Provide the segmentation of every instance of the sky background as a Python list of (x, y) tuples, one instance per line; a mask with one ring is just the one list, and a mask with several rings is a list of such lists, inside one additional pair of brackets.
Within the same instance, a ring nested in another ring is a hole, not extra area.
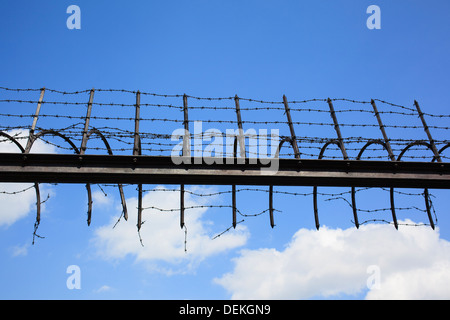
[[(410, 107), (415, 99), (420, 102), (423, 111), (434, 114), (450, 114), (446, 96), (449, 87), (450, 53), (448, 15), (449, 1), (364, 1), (347, 0), (291, 1), (81, 1), (1, 1), (0, 6), (0, 86), (10, 88), (48, 88), (64, 91), (75, 91), (93, 88), (138, 90), (163, 94), (184, 94), (203, 97), (243, 97), (280, 102), (284, 93), (291, 101), (318, 98), (347, 98), (366, 101), (375, 98)], [(92, 225), (86, 226), (87, 199), (84, 185), (60, 185), (42, 185), (41, 194), (51, 196), (44, 205), (38, 234), (45, 237), (31, 246), (35, 216), (35, 197), (33, 189), (17, 195), (0, 194), (0, 299), (325, 299), (450, 298), (450, 220), (448, 216), (448, 191), (433, 190), (438, 228), (400, 226), (399, 231), (389, 224), (365, 224), (358, 231), (351, 222), (353, 213), (345, 201), (319, 201), (322, 229), (315, 230), (311, 196), (275, 195), (276, 228), (270, 228), (268, 214), (245, 219), (237, 228), (212, 241), (214, 236), (231, 226), (231, 209), (201, 208), (190, 210), (186, 217), (187, 232), (187, 253), (184, 249), (185, 232), (179, 228), (179, 215), (146, 210), (141, 235), (144, 245), (140, 244), (135, 225), (137, 196), (135, 185), (124, 188), (130, 217), (113, 228), (121, 213), (119, 193), (112, 187), (103, 187), (107, 196), (96, 186), (92, 186), (94, 201)], [(266, 209), (267, 193), (238, 192), (238, 208), (244, 212), (259, 212)], [(178, 207), (179, 193), (150, 191), (144, 194), (144, 206)], [(389, 193), (383, 190), (361, 191), (361, 208), (389, 208)], [(188, 194), (185, 205), (230, 205), (231, 194), (203, 198)], [(66, 8), (73, 3), (81, 8), (81, 30), (68, 30)], [(368, 30), (366, 8), (374, 3), (381, 8), (381, 30)], [(67, 267), (77, 265), (81, 272), (81, 289), (67, 289)], [(427, 222), (426, 213), (400, 212), (398, 218), (408, 224)], [(11, 112), (32, 114), (36, 107), (1, 103), (2, 113)], [(368, 289), (371, 265), (379, 269), (380, 287)], [(190, 190), (201, 193), (214, 193), (228, 188), (212, 186), (186, 186)], [(395, 204), (425, 206), (421, 197), (404, 197)], [(64, 152), (39, 141), (33, 152)], [(30, 185), (1, 185), (0, 191), (12, 192)], [(297, 128), (297, 135), (318, 135), (313, 128)], [(39, 119), (39, 126), (58, 127), (54, 119)], [(124, 99), (132, 105), (134, 96), (106, 96), (106, 99)], [(295, 192), (312, 192), (311, 188), (275, 188)], [(448, 124), (445, 119), (427, 118), (429, 124)], [(434, 139), (447, 139), (444, 131), (432, 131)], [(410, 139), (409, 132), (400, 130), (391, 135)], [(1, 117), (2, 126), (14, 125), (16, 120)], [(0, 143), (1, 152), (14, 150), (10, 144)], [(178, 187), (145, 185), (146, 190)], [(26, 97), (36, 101), (40, 93), (31, 91)], [(260, 113), (246, 115), (246, 120), (266, 116)], [(420, 128), (413, 138), (427, 139)], [(333, 192), (347, 192), (349, 188), (334, 188)], [(47, 92), (49, 99), (62, 97)], [(80, 101), (87, 101), (88, 95), (83, 95)], [(358, 121), (358, 115), (346, 121)], [(59, 111), (70, 115), (72, 110)], [(12, 94), (3, 90), (0, 95)]]

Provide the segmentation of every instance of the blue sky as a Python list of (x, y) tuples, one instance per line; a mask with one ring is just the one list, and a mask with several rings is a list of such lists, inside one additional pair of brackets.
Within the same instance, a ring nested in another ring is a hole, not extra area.
[[(279, 102), (284, 94), (291, 100), (333, 97), (368, 101), (375, 98), (410, 107), (416, 98), (424, 111), (433, 114), (450, 114), (446, 95), (449, 86), (450, 54), (448, 16), (450, 5), (448, 1), (336, 1), (133, 1), (81, 1), (3, 1), (0, 5), (0, 86), (11, 88), (49, 88), (64, 91), (75, 91), (93, 88), (138, 90), (163, 94), (184, 94), (203, 97), (223, 97), (238, 96)], [(439, 230), (423, 227), (400, 227), (398, 233), (391, 225), (379, 224), (365, 225), (357, 231), (351, 224), (352, 210), (342, 201), (319, 201), (322, 230), (315, 231), (311, 197), (275, 195), (276, 227), (271, 230), (267, 215), (249, 218), (236, 229), (215, 240), (210, 239), (230, 226), (230, 210), (217, 208), (191, 210), (188, 217), (187, 252), (183, 250), (184, 232), (179, 227), (177, 214), (158, 214), (147, 209), (142, 234), (144, 248), (140, 245), (135, 226), (136, 186), (125, 187), (131, 218), (111, 228), (120, 215), (120, 199), (116, 188), (104, 187), (107, 198), (97, 186), (93, 186), (94, 200), (93, 224), (86, 226), (87, 197), (84, 185), (45, 185), (42, 193), (51, 195), (44, 205), (39, 234), (46, 237), (31, 245), (35, 211), (33, 190), (14, 196), (2, 195), (0, 235), (0, 298), (113, 299), (213, 299), (246, 298), (328, 299), (341, 298), (449, 298), (450, 234), (446, 191), (433, 191)], [(244, 212), (260, 212), (266, 208), (267, 193), (238, 192), (238, 207)], [(144, 195), (145, 204), (169, 208), (177, 207), (177, 192), (149, 192)], [(388, 207), (388, 192), (374, 190), (361, 192), (361, 207)], [(193, 205), (230, 205), (231, 194), (225, 194), (205, 199), (189, 195), (186, 200)], [(381, 8), (381, 30), (368, 30), (366, 8), (373, 3)], [(72, 4), (81, 7), (81, 30), (68, 30), (66, 8)], [(81, 289), (69, 290), (66, 285), (69, 265), (78, 265), (81, 271)], [(366, 289), (367, 268), (372, 265), (380, 266), (381, 289)], [(1, 103), (4, 112), (33, 113), (35, 105), (14, 105)], [(427, 222), (424, 213), (398, 213), (403, 222)], [(390, 135), (402, 138), (427, 139), (419, 128), (411, 137), (407, 131), (391, 130)], [(399, 196), (398, 206), (413, 204), (424, 206), (421, 197)], [(204, 193), (228, 190), (224, 187), (201, 186), (188, 189)], [(314, 128), (297, 127), (297, 136), (320, 135)], [(134, 103), (132, 95), (107, 95), (102, 99), (122, 99), (123, 103)], [(36, 148), (43, 152), (65, 152), (39, 143)], [(55, 120), (42, 118), (38, 125), (59, 127)], [(445, 119), (427, 118), (430, 124), (449, 126)], [(311, 188), (275, 188), (295, 192), (311, 192)], [(435, 139), (446, 140), (445, 131), (432, 131)], [(1, 126), (13, 125), (15, 120), (1, 117)], [(21, 186), (2, 186), (1, 191), (21, 190)], [(266, 116), (247, 112), (245, 120)], [(346, 122), (357, 122), (360, 116), (350, 116)], [(178, 187), (146, 185), (147, 189)], [(25, 95), (37, 101), (38, 92)], [(62, 98), (47, 92), (48, 99)], [(343, 127), (346, 137), (354, 132)]]

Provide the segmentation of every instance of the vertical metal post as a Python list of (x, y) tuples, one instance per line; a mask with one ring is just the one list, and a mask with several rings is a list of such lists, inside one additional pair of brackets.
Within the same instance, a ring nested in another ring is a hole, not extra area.
[[(236, 186), (234, 183), (232, 186), (232, 222), (233, 228), (235, 228), (237, 223), (236, 220), (236, 214), (237, 210), (236, 203)], [(237, 154), (237, 147), (238, 139), (236, 136), (234, 140), (233, 151), (233, 157), (236, 158)]]
[(188, 109), (188, 105), (187, 96), (185, 93), (183, 96), (183, 109), (184, 119), (183, 123), (184, 125), (185, 133), (183, 137), (183, 151), (182, 155), (186, 157), (190, 157), (191, 156), (190, 147), (190, 135), (189, 130)]
[(351, 191), (352, 209), (354, 217), (354, 222), (357, 229), (359, 228), (359, 221), (357, 213), (356, 200), (356, 191), (354, 186), (353, 188), (352, 186)]
[(92, 206), (93, 202), (92, 197), (91, 188), (89, 183), (87, 183), (86, 186), (86, 188), (88, 196), (88, 205), (87, 222), (88, 226), (90, 226), (92, 214)]
[(89, 128), (89, 124), (91, 115), (93, 99), (95, 90), (93, 89), (91, 89), (90, 94), (85, 121), (85, 124), (83, 132), (82, 142), (80, 150), (80, 154), (84, 154), (86, 149), (87, 139), (88, 132)]
[(340, 130), (339, 124), (336, 117), (334, 108), (332, 102), (330, 98), (328, 98), (327, 101), (330, 109), (330, 113), (334, 123), (334, 127), (338, 137), (338, 141), (344, 158), (344, 160), (348, 160), (348, 156), (344, 145), (342, 136)]
[(184, 184), (181, 184), (180, 187), (181, 191), (180, 189), (180, 228), (183, 228), (185, 224), (184, 219), (185, 204), (184, 203), (185, 198), (184, 197), (185, 191)]
[(320, 226), (319, 218), (318, 214), (317, 199), (317, 186), (314, 186), (313, 189), (313, 207), (315, 223), (316, 229), (319, 230)]
[[(184, 122), (183, 120), (184, 125), (185, 133), (183, 137), (183, 148), (182, 153), (183, 157), (188, 156), (190, 157), (190, 135), (189, 131), (188, 110), (187, 96), (185, 93), (183, 96), (183, 104)], [(181, 183), (180, 188), (180, 227), (183, 228), (185, 224), (184, 220), (185, 208), (184, 201), (185, 189), (185, 185)]]
[(432, 137), (424, 117), (423, 112), (422, 112), (418, 103), (415, 99), (414, 102), (414, 103), (417, 110), (419, 114), (419, 116), (421, 120), (425, 131), (427, 135), (430, 142), (431, 147), (435, 157), (438, 162), (442, 162), (441, 158), (437, 149), (434, 141)]
[(124, 218), (127, 222), (128, 218), (128, 214), (126, 204), (126, 200), (123, 192), (123, 188), (122, 184), (118, 184), (118, 185), (121, 201), (123, 212)]
[(37, 209), (36, 220), (34, 226), (33, 241), (33, 245), (34, 243), (34, 236), (35, 236), (40, 223), (41, 205), (40, 188), (39, 190), (38, 183), (36, 183), (34, 184), (36, 195), (36, 203)]
[[(88, 137), (89, 125), (92, 110), (92, 106), (95, 89), (93, 88), (90, 92), (90, 96), (87, 108), (86, 118), (85, 119), (85, 123), (80, 151), (79, 152), (80, 156), (85, 154)], [(86, 184), (86, 188), (88, 195), (88, 205), (87, 222), (88, 226), (89, 226), (91, 222), (92, 210), (92, 199), (91, 188), (89, 183)]]
[(40, 95), (34, 117), (33, 118), (32, 126), (31, 127), (29, 132), (29, 136), (25, 150), (30, 150), (33, 137), (37, 122), (41, 107), (42, 102), (44, 97), (45, 91), (45, 87), (41, 89)]
[(394, 188), (391, 187), (390, 190), (390, 198), (391, 210), (394, 226), (398, 231), (398, 223), (395, 210), (394, 197)]
[(239, 98), (236, 94), (235, 96), (235, 102), (237, 118), (239, 133), (239, 138), (240, 154), (241, 158), (245, 160), (246, 156), (245, 145), (245, 140), (243, 128), (242, 123), (240, 108)]
[[(341, 150), (344, 160), (348, 160), (348, 155), (346, 151), (342, 136), (337, 118), (335, 112), (334, 107), (330, 98), (328, 98), (327, 101), (330, 110), (330, 114), (332, 118), (334, 125), (335, 130), (337, 134), (339, 147)], [(316, 228), (319, 229), (319, 224), (317, 207), (317, 203), (315, 203), (314, 206)], [(355, 224), (358, 229), (359, 225), (356, 207), (353, 207), (353, 213), (355, 221)], [(354, 199), (355, 195), (355, 188), (351, 188), (352, 199)], [(314, 194), (318, 193), (317, 192), (317, 187), (314, 187)]]
[[(291, 144), (294, 150), (294, 155), (296, 159), (300, 159), (300, 154), (297, 141), (293, 124), (287, 99), (285, 95), (283, 95), (283, 101), (285, 109), (285, 113), (287, 117), (288, 125), (290, 130), (291, 138)], [(270, 223), (272, 228), (274, 227), (273, 206), (273, 185), (269, 186), (269, 203)]]
[(382, 133), (389, 156), (392, 161), (395, 161), (395, 157), (392, 150), (388, 137), (384, 128), (385, 128), (380, 116), (376, 105), (374, 100), (372, 98), (371, 100), (371, 104), (372, 106), (379, 125), (379, 127)]
[(273, 229), (275, 225), (275, 223), (274, 225), (273, 206), (273, 185), (270, 185), (269, 188), (269, 206), (270, 224)]
[[(45, 88), (44, 86), (41, 90), (40, 95), (35, 113), (33, 120), (32, 125), (30, 129), (26, 147), (24, 153), (29, 153), (31, 148), (32, 142), (34, 138), (34, 133), (36, 126), (41, 107), (45, 92)], [(34, 185), (36, 196), (36, 208), (37, 206), (36, 217), (34, 236), (36, 234), (37, 230), (38, 227), (40, 223), (41, 203), (39, 184), (35, 182)], [(33, 243), (34, 245), (34, 241), (33, 239)]]
[(142, 225), (142, 184), (139, 184), (138, 187), (138, 213), (137, 226), (138, 232), (139, 232)]
[(294, 150), (294, 152), (295, 158), (300, 159), (300, 154), (298, 146), (294, 129), (292, 121), (289, 107), (287, 99), (285, 95), (283, 95), (283, 100), (288, 123), (291, 135), (292, 142), (292, 146)]
[(140, 137), (139, 138), (140, 110), (140, 93), (141, 92), (137, 91), (136, 96), (135, 115), (135, 123), (134, 138), (134, 142), (133, 155), (139, 155), (140, 153), (139, 143)]
[[(429, 128), (426, 122), (423, 114), (417, 101), (415, 100), (414, 99), (414, 103), (417, 110), (425, 131), (427, 135), (430, 142), (431, 147), (434, 154), (434, 159), (439, 162), (442, 162), (442, 160), (436, 146), (434, 141), (429, 130)], [(426, 208), (427, 213), (430, 223), (430, 225), (434, 231), (435, 227), (433, 219), (431, 215), (429, 199), (429, 195), (428, 188), (424, 188), (424, 193)]]
[[(136, 95), (135, 116), (134, 142), (133, 155), (141, 155), (141, 146), (139, 132), (140, 110), (140, 91), (137, 91)], [(138, 184), (138, 208), (137, 227), (139, 233), (142, 224), (142, 184)]]
[[(245, 162), (246, 155), (245, 148), (245, 138), (243, 133), (243, 129), (240, 108), (239, 97), (235, 94), (235, 103), (239, 133), (239, 136), (235, 138), (234, 145), (234, 157), (238, 163), (237, 156), (237, 143), (239, 140), (240, 153), (241, 159)], [(236, 220), (236, 214), (237, 210), (236, 205), (236, 185), (232, 185), (232, 217), (233, 221), (232, 222), (233, 228), (235, 228), (237, 223)]]
[(424, 189), (424, 193), (426, 208), (427, 214), (429, 219), (430, 225), (433, 230), (435, 229), (435, 225), (433, 220), (433, 216), (432, 218), (431, 213), (429, 199), (429, 193), (427, 188)]
[(232, 224), (233, 228), (235, 228), (237, 223), (236, 220), (236, 185), (232, 185)]
[[(391, 147), (390, 142), (385, 130), (385, 127), (381, 119), (381, 117), (378, 110), (374, 100), (372, 99), (371, 98), (371, 103), (381, 131), (384, 139), (386, 148), (391, 161), (395, 161), (396, 160)], [(397, 230), (398, 228), (398, 223), (395, 210), (394, 199), (394, 188), (390, 188), (390, 197), (391, 211), (394, 225)], [(353, 187), (352, 190), (354, 189)]]

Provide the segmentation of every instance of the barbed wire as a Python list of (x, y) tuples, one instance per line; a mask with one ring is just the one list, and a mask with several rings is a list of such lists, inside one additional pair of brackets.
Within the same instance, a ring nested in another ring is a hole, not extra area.
[[(368, 219), (358, 223), (360, 224), (358, 225), (362, 225), (370, 223), (377, 222), (393, 225), (395, 224), (391, 221), (390, 221), (383, 219)], [(413, 223), (401, 222), (397, 222), (397, 225), (401, 226), (414, 227), (430, 226), (430, 224), (428, 223)]]
[[(210, 239), (214, 240), (218, 238), (224, 234), (228, 232), (233, 228), (235, 227), (232, 225), (223, 231), (217, 234)], [(236, 222), (236, 226), (237, 225), (244, 222), (245, 220), (243, 219), (241, 220)]]
[[(169, 155), (181, 140), (175, 139), (170, 131), (181, 125), (185, 128), (197, 122), (216, 125), (229, 125), (235, 129), (230, 141), (210, 141), (219, 138), (230, 138), (225, 132), (189, 132), (190, 141), (209, 139), (208, 145), (216, 157), (234, 157), (233, 147), (239, 131), (235, 128), (269, 126), (284, 129), (296, 127), (314, 129), (314, 133), (295, 136), (291, 130), (291, 135), (280, 135), (280, 140), (298, 144), (300, 158), (318, 158), (320, 153), (322, 159), (343, 159), (340, 148), (344, 145), (349, 159), (369, 160), (390, 159), (397, 154), (402, 154), (404, 160), (434, 161), (437, 155), (426, 146), (433, 145), (444, 151), (448, 146), (450, 141), (442, 138), (450, 129), (446, 123), (425, 125), (422, 117), (427, 116), (436, 121), (450, 119), (450, 114), (436, 114), (421, 112), (416, 105), (403, 105), (376, 98), (365, 101), (346, 98), (317, 98), (298, 100), (272, 101), (234, 96), (224, 97), (205, 97), (183, 94), (165, 94), (123, 89), (90, 89), (74, 91), (67, 91), (45, 88), (45, 93), (52, 93), (49, 100), (44, 98), (44, 88), (14, 88), (0, 87), (0, 132), (24, 131), (24, 134), (14, 133), (13, 138), (16, 142), (35, 138), (60, 150), (75, 152), (72, 147), (58, 137), (39, 135), (38, 132), (52, 131), (61, 133), (69, 140), (77, 143), (82, 142), (87, 130), (96, 129), (102, 136), (93, 135), (86, 149), (87, 152), (118, 152), (131, 153), (135, 151), (136, 135), (140, 140), (140, 151), (144, 155)], [(347, 197), (371, 188), (358, 188), (354, 190), (334, 193), (316, 192), (295, 192), (252, 187), (212, 192), (200, 192), (193, 190), (183, 190), (192, 197), (211, 197), (225, 195), (234, 192), (252, 192), (304, 197), (315, 196), (325, 197), (325, 201), (343, 201), (353, 209), (364, 214), (380, 214), (393, 208), (380, 208), (368, 209), (354, 208), (352, 203)], [(412, 204), (394, 208), (400, 211), (414, 210), (423, 213), (432, 210), (437, 224), (437, 217), (431, 198), (432, 194), (406, 192), (384, 188), (378, 188), (398, 195), (427, 197), (430, 208), (422, 209)], [(253, 213), (244, 213), (232, 205), (210, 204), (184, 206), (184, 210), (219, 208), (232, 209), (243, 217), (256, 217), (269, 212), (280, 212), (274, 208), (260, 210)], [(421, 133), (421, 138), (403, 134), (399, 137), (381, 140), (380, 132), (386, 129), (414, 130)], [(249, 158), (260, 156), (260, 150), (251, 148), (250, 139), (270, 139), (271, 134), (244, 132), (249, 142), (246, 154)], [(317, 132), (344, 127), (350, 135), (344, 137), (322, 136)], [(149, 206), (140, 209), (162, 213), (181, 212), (180, 208), (164, 208), (156, 206)], [(139, 94), (146, 97), (139, 106), (146, 113), (139, 116), (133, 112), (138, 105), (131, 98)], [(423, 131), (431, 130), (439, 132), (439, 139), (423, 141)], [(279, 158), (298, 156), (289, 147), (278, 151)], [(376, 140), (389, 144), (392, 155), (386, 153), (383, 145), (361, 146)], [(35, 187), (31, 186), (15, 191), (0, 191), (4, 195), (17, 195)], [(38, 118), (50, 123), (53, 128), (36, 126), (30, 131)], [(377, 120), (380, 115), (395, 118), (393, 122), (382, 124)], [(284, 116), (291, 112), (303, 121), (293, 119), (279, 120), (278, 116)], [(338, 123), (330, 118), (322, 119), (322, 115), (341, 116), (344, 120)], [(324, 146), (340, 140), (341, 146), (331, 144), (327, 154), (323, 154)], [(239, 112), (247, 112), (256, 118), (242, 119)], [(88, 116), (81, 114), (89, 107), (97, 112)], [(38, 114), (28, 107), (35, 105), (43, 106)], [(378, 217), (359, 223), (363, 224), (369, 221), (389, 222)], [(87, 95), (94, 92), (100, 94), (88, 102)], [(12, 143), (11, 139), (2, 136), (0, 143)], [(184, 247), (187, 251), (187, 228), (184, 224), (185, 239)], [(212, 238), (218, 238), (244, 219)], [(372, 108), (375, 102), (382, 107), (376, 113)], [(449, 160), (450, 156), (440, 152), (441, 160)], [(142, 124), (139, 132), (132, 130), (138, 122)], [(96, 143), (106, 138), (110, 146)], [(405, 147), (410, 148), (413, 152), (403, 155)], [(141, 192), (155, 192), (164, 190), (145, 189)], [(189, 111), (194, 111), (195, 117), (186, 117)], [(164, 191), (181, 192), (181, 189), (165, 189)], [(334, 101), (337, 105), (334, 110), (328, 105)], [(129, 101), (119, 100), (124, 93)], [(224, 116), (222, 111), (230, 111), (229, 117)], [(365, 132), (374, 129), (378, 134)], [(238, 111), (237, 102), (243, 102)], [(351, 121), (346, 120), (348, 115), (353, 116)], [(101, 192), (106, 195), (105, 190), (99, 185)], [(140, 241), (143, 246), (141, 235), (138, 231)], [(203, 152), (203, 141), (199, 150)], [(42, 96), (37, 100), (39, 91)], [(94, 121), (95, 126), (87, 121)], [(362, 155), (362, 148), (367, 152)], [(239, 115), (231, 117), (234, 112)], [(107, 103), (106, 99), (114, 100)], [(125, 127), (129, 124), (130, 131)], [(423, 142), (412, 147), (417, 142)]]
[(30, 186), (17, 191), (0, 191), (0, 194), (10, 195), (14, 195), (18, 194), (23, 193), (35, 187), (33, 186), (35, 185), (32, 185)]
[[(142, 142), (141, 150), (150, 154), (155, 153), (159, 155), (166, 154), (171, 155), (173, 151), (174, 143), (169, 143), (154, 141)], [(101, 151), (105, 152), (109, 150), (116, 152), (129, 152), (133, 150), (133, 143), (130, 141), (126, 141), (115, 136), (107, 134), (106, 137), (126, 145), (126, 147), (112, 147), (108, 149), (104, 146), (87, 146), (87, 150), (96, 151)], [(323, 149), (321, 145), (310, 145), (302, 146), (301, 156), (305, 158), (316, 158), (319, 150)], [(45, 137), (39, 137), (39, 140), (60, 150), (73, 151), (72, 147), (56, 141), (52, 141)], [(361, 158), (366, 160), (373, 159), (388, 159), (388, 155), (384, 154), (378, 155), (365, 153)], [(419, 159), (424, 160), (432, 158), (432, 155), (423, 155), (405, 154), (402, 159)], [(215, 154), (211, 156), (221, 159), (225, 157), (233, 156), (233, 152), (215, 150)], [(278, 157), (285, 158), (292, 158), (295, 154), (292, 152), (280, 152)], [(218, 144), (210, 143), (210, 147), (216, 146), (223, 147), (227, 150), (232, 148), (233, 144)], [(336, 155), (328, 154), (323, 156), (324, 159), (342, 159), (342, 155)], [(249, 157), (259, 158), (260, 152), (248, 150), (247, 153)], [(67, 135), (75, 141), (81, 141), (81, 135)], [(349, 152), (356, 151), (361, 150), (357, 147), (354, 148), (348, 147), (345, 149)], [(442, 145), (448, 143), (446, 140), (440, 140), (435, 144)], [(403, 146), (407, 145), (409, 140), (402, 140), (399, 146)], [(381, 151), (381, 148), (368, 148), (367, 151)], [(393, 147), (392, 152), (401, 152), (403, 148), (397, 148)], [(450, 159), (450, 156), (441, 153), (441, 159)], [(23, 129), (23, 127), (8, 127), (12, 130)], [(16, 138), (20, 140), (28, 139), (28, 136)], [(419, 150), (425, 148), (425, 146), (414, 146)], [(307, 149), (316, 150), (317, 153), (310, 152), (306, 152)], [(0, 142), (8, 142), (8, 139), (0, 139)], [(93, 140), (97, 140), (101, 138), (94, 137)], [(274, 155), (268, 154), (269, 158)], [(333, 149), (339, 151), (338, 147)], [(349, 143), (358, 143), (349, 141)]]
[[(181, 94), (162, 94), (135, 90), (119, 89), (104, 89), (100, 88), (75, 91), (63, 91), (49, 88), (45, 88), (45, 91), (65, 95), (76, 95), (84, 93), (89, 93), (92, 89), (96, 92), (111, 92), (137, 94), (138, 92), (143, 95), (166, 98), (181, 98), (185, 97), (197, 100), (215, 101), (228, 100), (233, 100), (237, 97), (203, 97)], [(416, 111), (414, 107), (408, 107), (381, 99), (375, 98), (371, 100), (394, 107), (414, 112)], [(242, 97), (238, 97), (239, 100), (244, 101), (265, 104), (270, 104), (275, 105), (285, 103), (282, 101), (272, 101), (249, 98)], [(39, 92), (44, 88), (14, 88), (0, 87), (0, 90), (20, 92)], [(302, 104), (312, 102), (327, 102), (329, 98), (313, 98), (311, 99), (286, 101), (290, 104)], [(370, 104), (371, 101), (358, 100), (346, 98), (330, 98), (330, 101), (341, 101), (356, 104)], [(59, 104), (66, 105), (64, 104), (85, 105), (88, 103), (86, 102), (70, 102), (42, 101), (42, 103)], [(36, 103), (39, 101), (14, 99), (6, 99), (4, 100), (0, 100), (0, 102), (13, 102)], [(91, 104), (117, 106), (133, 106), (136, 104), (103, 103), (94, 102)], [(183, 106), (148, 104), (141, 104), (144, 106), (164, 106), (182, 109)], [(450, 117), (450, 114), (444, 115), (434, 115), (429, 113), (425, 113), (423, 115), (441, 117)], [(235, 109), (232, 107), (212, 107), (210, 108), (219, 109), (223, 108), (228, 109)], [(202, 107), (188, 107), (191, 108), (196, 108), (205, 109), (210, 107), (200, 106)], [(352, 110), (336, 110), (336, 112), (347, 112)], [(353, 111), (364, 112), (369, 112), (366, 110), (361, 109)], [(313, 109), (306, 109), (303, 111), (317, 111)], [(413, 114), (404, 114), (408, 116)], [(321, 112), (327, 112), (325, 111), (318, 111)]]

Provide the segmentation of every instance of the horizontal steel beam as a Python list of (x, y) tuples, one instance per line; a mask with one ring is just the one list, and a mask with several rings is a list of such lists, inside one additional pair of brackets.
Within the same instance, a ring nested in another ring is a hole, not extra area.
[(270, 167), (259, 162), (240, 164), (233, 158), (210, 158), (204, 159), (190, 158), (191, 164), (175, 165), (170, 156), (87, 155), (67, 154), (36, 154), (2, 153), (0, 157), (0, 182), (76, 183), (182, 184), (219, 185), (268, 185), (291, 186), (330, 186), (428, 188), (450, 189), (450, 163), (349, 160), (279, 159), (277, 172), (273, 172), (261, 170)]

